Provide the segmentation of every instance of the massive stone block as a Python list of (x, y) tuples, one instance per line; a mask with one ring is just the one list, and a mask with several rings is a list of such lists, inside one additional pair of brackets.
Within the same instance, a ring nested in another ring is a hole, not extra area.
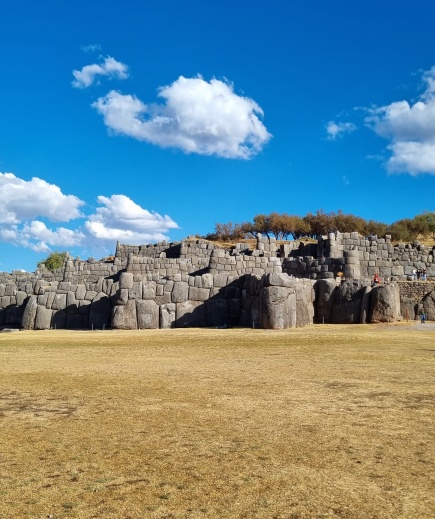
[(428, 320), (433, 321), (435, 321), (435, 291), (432, 291), (424, 297), (423, 302), (423, 308), (426, 314)]
[(45, 330), (51, 328), (51, 322), (53, 311), (43, 306), (38, 305), (36, 313), (34, 328), (36, 330)]
[(389, 284), (374, 287), (371, 292), (370, 309), (369, 319), (371, 323), (388, 322), (401, 321), (400, 302), (400, 294), (398, 285), (394, 282)]
[(332, 310), (334, 298), (334, 292), (337, 287), (337, 282), (333, 279), (323, 279), (317, 281), (315, 285), (316, 297), (316, 318), (319, 322), (332, 323)]
[(360, 281), (351, 279), (341, 283), (334, 292), (332, 312), (332, 323), (337, 324), (357, 324), (360, 322), (362, 298), (364, 294), (365, 288), (369, 283)]
[(189, 287), (187, 282), (179, 281), (181, 282), (175, 282), (173, 287), (172, 294), (172, 302), (175, 303), (182, 303), (188, 300)]
[(38, 296), (34, 295), (31, 295), (26, 305), (22, 319), (22, 328), (29, 330), (34, 329), (36, 313), (38, 308), (37, 299)]
[(137, 329), (137, 324), (136, 301), (134, 300), (130, 300), (124, 305), (118, 305), (113, 307), (112, 316), (112, 328), (119, 329)]
[(177, 303), (176, 306), (176, 321), (175, 323), (176, 327), (205, 327), (207, 324), (206, 318), (205, 303), (198, 301), (185, 301), (187, 302)]
[(137, 323), (137, 328), (142, 329), (152, 329), (159, 328), (159, 307), (155, 301), (150, 300), (146, 300), (136, 299)]
[(112, 306), (111, 300), (104, 292), (100, 292), (94, 298), (91, 303), (89, 315), (89, 327), (96, 329), (102, 329), (111, 324)]
[(167, 304), (160, 305), (160, 328), (166, 329), (175, 327), (176, 313), (176, 303), (169, 303)]
[(261, 315), (261, 327), (268, 329), (281, 329), (288, 328), (295, 325), (296, 301), (295, 293), (293, 292), (293, 297), (290, 299), (290, 292), (287, 287), (275, 286), (271, 286), (262, 288), (260, 295)]

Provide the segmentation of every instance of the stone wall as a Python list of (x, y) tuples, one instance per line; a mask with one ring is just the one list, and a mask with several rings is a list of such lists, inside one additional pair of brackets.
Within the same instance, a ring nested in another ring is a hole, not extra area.
[[(51, 272), (42, 267), (34, 273), (0, 273), (0, 327), (21, 326), (27, 329), (66, 328), (158, 328), (194, 326), (242, 326), (268, 328), (284, 328), (309, 324), (314, 316), (327, 322), (372, 322), (415, 317), (424, 307), (429, 319), (435, 319), (435, 276), (434, 251), (417, 243), (393, 245), (390, 239), (364, 238), (355, 233), (336, 233), (315, 243), (291, 242), (278, 243), (272, 238), (259, 237), (253, 251), (243, 242), (230, 249), (219, 248), (203, 239), (138, 246), (117, 244), (114, 257), (99, 261), (68, 258), (63, 267)], [(414, 268), (426, 269), (430, 279), (426, 282), (407, 282)], [(371, 280), (377, 271), (384, 281), (382, 288), (371, 289)]]

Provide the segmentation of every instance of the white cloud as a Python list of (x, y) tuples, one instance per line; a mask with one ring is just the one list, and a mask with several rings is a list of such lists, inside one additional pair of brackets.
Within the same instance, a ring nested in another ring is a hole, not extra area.
[(125, 195), (112, 195), (110, 198), (102, 196), (98, 196), (98, 201), (103, 207), (97, 208), (96, 213), (90, 216), (85, 224), (85, 227), (89, 234), (96, 239), (110, 241), (120, 240), (124, 243), (133, 244), (141, 244), (153, 241), (160, 241), (168, 238), (163, 233), (173, 228), (178, 228), (178, 226), (168, 215), (163, 217), (155, 212), (150, 212), (138, 205)]
[(98, 76), (104, 76), (109, 78), (126, 79), (128, 76), (128, 67), (124, 64), (109, 56), (105, 58), (104, 63), (98, 64), (93, 64), (85, 66), (80, 70), (74, 70), (73, 73), (75, 79), (71, 84), (76, 88), (86, 88), (92, 85)]
[(58, 248), (67, 249), (81, 245), (84, 241), (85, 235), (78, 230), (71, 230), (63, 227), (59, 227), (54, 230), (49, 229), (42, 221), (35, 220), (30, 222), (25, 222), (22, 226), (14, 225), (8, 228), (0, 228), (0, 239), (5, 242), (31, 249), (37, 252), (46, 252)]
[(335, 140), (339, 136), (348, 133), (353, 132), (357, 128), (355, 124), (350, 122), (339, 122), (337, 123), (333, 121), (329, 121), (326, 126), (327, 138), (330, 140)]
[(377, 134), (389, 140), (390, 144), (387, 148), (393, 153), (387, 163), (387, 167), (390, 172), (404, 172), (413, 175), (424, 173), (435, 174), (435, 66), (428, 71), (424, 72), (422, 76), (426, 88), (418, 101), (413, 104), (403, 101), (394, 102), (388, 105), (372, 109), (369, 116), (365, 120), (366, 124)]
[[(166, 232), (179, 227), (168, 215), (162, 216), (144, 209), (125, 195), (99, 196), (98, 201), (101, 206), (97, 208), (95, 213), (87, 217), (78, 210), (85, 203), (73, 195), (64, 195), (58, 187), (38, 178), (34, 178), (27, 182), (10, 173), (0, 174), (0, 240), (18, 246), (45, 253), (56, 249), (67, 250), (78, 247), (90, 249), (96, 252), (108, 247), (114, 248), (116, 239), (128, 244), (139, 244), (167, 240)], [(83, 227), (77, 226), (72, 229), (64, 227), (51, 227), (50, 222), (66, 221), (82, 218)], [(48, 223), (43, 222), (41, 218), (46, 219)]]
[(39, 217), (46, 217), (53, 221), (67, 221), (81, 217), (80, 207), (85, 203), (73, 195), (64, 195), (58, 186), (48, 183), (40, 178), (34, 177), (30, 181), (26, 181), (17, 177), (11, 173), (0, 173), (0, 221), (4, 224), (14, 224)]
[(103, 117), (107, 127), (117, 133), (122, 134), (163, 147), (172, 147), (179, 148), (188, 153), (247, 159), (259, 152), (271, 137), (260, 119), (263, 113), (258, 104), (252, 99), (235, 94), (231, 84), (215, 79), (207, 82), (200, 77), (186, 78), (181, 76), (170, 85), (160, 88), (159, 96), (164, 100), (164, 104), (146, 105), (135, 96), (125, 95), (115, 91), (111, 91), (92, 105)]

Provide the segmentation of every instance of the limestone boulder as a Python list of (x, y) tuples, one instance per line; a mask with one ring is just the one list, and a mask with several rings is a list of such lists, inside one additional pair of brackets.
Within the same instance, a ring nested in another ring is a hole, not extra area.
[(148, 300), (136, 299), (137, 323), (137, 329), (155, 329), (159, 328), (159, 307), (154, 300)]
[(205, 303), (198, 301), (185, 301), (187, 302), (177, 303), (176, 306), (176, 319), (175, 323), (176, 327), (205, 327), (207, 324), (206, 320), (206, 316)]
[(361, 280), (351, 279), (341, 283), (334, 292), (333, 302), (331, 316), (332, 323), (337, 324), (357, 324), (360, 322), (362, 301), (365, 290), (368, 283)]
[(180, 281), (176, 281), (178, 282), (175, 282), (172, 291), (172, 302), (175, 303), (182, 303), (188, 301), (189, 287), (187, 282)]
[(377, 286), (373, 288), (370, 294), (370, 307), (369, 320), (371, 323), (390, 322), (401, 321), (400, 300), (400, 293), (397, 283), (389, 283), (391, 284)]
[(137, 329), (137, 324), (136, 301), (134, 300), (130, 300), (124, 305), (118, 305), (113, 307), (112, 314), (112, 328), (119, 329)]
[(112, 304), (110, 298), (103, 292), (99, 292), (94, 298), (91, 303), (90, 307), (89, 318), (89, 326), (94, 329), (102, 329), (111, 324)]
[(176, 311), (176, 303), (168, 303), (166, 304), (160, 305), (160, 328), (166, 329), (175, 327)]
[(295, 292), (286, 287), (276, 286), (269, 286), (261, 288), (260, 297), (260, 318), (261, 327), (267, 329), (284, 329), (296, 326), (296, 297)]
[(433, 321), (435, 321), (435, 291), (432, 291), (424, 297), (423, 302), (423, 308), (428, 320)]
[(34, 328), (36, 330), (46, 330), (51, 328), (51, 322), (53, 311), (50, 309), (48, 309), (44, 306), (38, 305), (36, 313)]
[(316, 318), (319, 322), (332, 323), (332, 310), (334, 298), (333, 296), (335, 291), (337, 287), (337, 282), (333, 279), (321, 279), (316, 281), (315, 286), (316, 298), (315, 309), (315, 314)]
[(38, 295), (31, 295), (28, 301), (23, 314), (22, 321), (21, 325), (23, 329), (32, 330), (35, 326), (35, 322), (36, 314), (38, 306), (37, 301)]

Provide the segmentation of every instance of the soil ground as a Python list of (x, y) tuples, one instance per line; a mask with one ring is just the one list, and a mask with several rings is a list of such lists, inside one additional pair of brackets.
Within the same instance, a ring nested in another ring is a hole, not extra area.
[(435, 515), (435, 324), (406, 323), (391, 325), (320, 325), (282, 331), (234, 329), (222, 330), (211, 329), (85, 332), (50, 331), (5, 333), (0, 335), (0, 518), (44, 518), (167, 519), (214, 518), (267, 519), (350, 518), (432, 519)]

